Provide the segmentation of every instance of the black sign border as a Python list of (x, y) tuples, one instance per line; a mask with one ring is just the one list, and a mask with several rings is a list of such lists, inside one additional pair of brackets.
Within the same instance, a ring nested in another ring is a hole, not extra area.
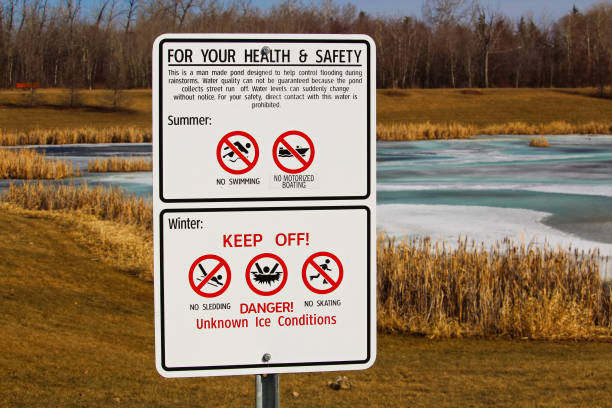
[[(158, 68), (159, 84), (158, 116), (159, 152), (158, 162), (159, 170), (159, 192), (160, 200), (165, 203), (210, 202), (233, 202), (266, 201), (319, 200), (334, 200), (367, 199), (371, 194), (371, 82), (370, 76), (371, 70), (371, 51), (370, 43), (366, 40), (356, 39), (352, 40), (330, 39), (271, 39), (263, 38), (259, 39), (251, 38), (240, 39), (236, 38), (203, 38), (199, 39), (193, 38), (164, 38), (159, 43), (159, 64)], [(267, 197), (255, 198), (251, 197), (227, 198), (206, 198), (172, 199), (164, 197), (163, 186), (163, 88), (164, 81), (163, 64), (163, 44), (168, 43), (191, 43), (203, 43), (210, 42), (217, 43), (221, 42), (274, 43), (360, 43), (365, 44), (367, 52), (366, 76), (367, 80), (367, 141), (367, 175), (366, 194), (361, 196), (339, 196), (293, 197)]]
[[(371, 359), (372, 336), (371, 323), (371, 267), (371, 212), (367, 206), (325, 206), (323, 207), (271, 207), (249, 208), (175, 209), (166, 209), (160, 212), (159, 218), (160, 244), (160, 272), (159, 276), (160, 300), (161, 367), (168, 372), (194, 371), (248, 369), (283, 367), (331, 366), (336, 365), (340, 366), (362, 364), (368, 363)], [(270, 363), (235, 365), (201, 366), (185, 367), (170, 367), (166, 366), (165, 333), (164, 265), (164, 237), (163, 218), (166, 213), (191, 213), (196, 212), (205, 213), (214, 212), (293, 211), (303, 211), (355, 210), (365, 210), (367, 221), (366, 237), (367, 255), (367, 271), (366, 275), (367, 285), (367, 297), (366, 301), (367, 309), (366, 329), (367, 337), (367, 352), (365, 360), (311, 362), (285, 363)]]

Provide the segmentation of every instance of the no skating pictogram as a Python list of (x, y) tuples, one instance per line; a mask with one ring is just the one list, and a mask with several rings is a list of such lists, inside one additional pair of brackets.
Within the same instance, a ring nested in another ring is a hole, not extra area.
[(313, 161), (315, 152), (314, 145), (309, 136), (302, 132), (295, 130), (282, 133), (276, 140), (273, 146), (273, 159), (277, 166), (284, 172), (294, 174), (300, 173), (309, 168)]
[(198, 295), (209, 298), (215, 297), (221, 295), (229, 286), (231, 279), (231, 272), (228, 263), (222, 258), (216, 255), (209, 255), (200, 256), (193, 262), (189, 271), (189, 282), (191, 287)]
[(277, 255), (270, 253), (262, 253), (251, 260), (246, 269), (246, 280), (248, 285), (253, 292), (262, 296), (270, 296), (276, 294), (284, 287), (287, 280), (287, 267), (284, 261)]
[(343, 278), (343, 268), (339, 258), (329, 252), (317, 252), (309, 257), (305, 262), (302, 269), (302, 279), (307, 288), (313, 292), (319, 294), (326, 294), (331, 292), (338, 288)]
[(216, 153), (217, 159), (221, 167), (228, 172), (237, 175), (246, 173), (255, 167), (259, 156), (259, 148), (255, 139), (248, 133), (241, 131), (234, 131), (227, 134), (219, 141)]

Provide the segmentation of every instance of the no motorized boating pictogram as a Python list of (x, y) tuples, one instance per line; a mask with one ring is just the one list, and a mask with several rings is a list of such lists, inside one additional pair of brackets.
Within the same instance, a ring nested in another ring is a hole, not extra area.
[(273, 146), (273, 159), (277, 166), (284, 172), (294, 174), (300, 173), (309, 168), (313, 161), (315, 152), (314, 144), (309, 136), (302, 132), (295, 130), (291, 130), (280, 135), (276, 140)]

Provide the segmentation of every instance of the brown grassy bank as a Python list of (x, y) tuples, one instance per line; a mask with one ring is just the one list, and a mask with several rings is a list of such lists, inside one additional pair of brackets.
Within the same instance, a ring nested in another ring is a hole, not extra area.
[[(561, 89), (504, 89), (386, 89), (377, 91), (377, 115), (379, 140), (408, 140), (467, 137), (480, 134), (612, 134), (612, 99), (594, 97), (596, 90), (591, 88)], [(17, 91), (0, 91), (0, 128), (10, 135), (9, 142), (3, 142), (0, 131), (0, 144), (46, 144), (47, 136), (55, 144), (54, 138), (37, 129), (62, 129), (69, 133), (80, 133), (72, 130), (82, 128), (84, 123), (91, 126), (90, 133), (105, 133), (114, 128), (135, 128), (133, 132), (144, 134), (137, 137), (117, 137), (118, 141), (148, 141), (151, 136), (151, 90), (139, 90), (121, 91), (124, 98), (123, 108), (119, 110), (108, 109), (114, 92), (107, 90), (79, 91), (84, 106), (73, 108), (64, 106), (70, 91), (65, 89), (46, 89), (37, 91), (37, 97), (42, 105), (34, 107), (25, 107), (24, 93)], [(83, 143), (75, 140), (89, 140), (93, 143), (110, 142), (114, 137), (89, 136), (88, 138), (68, 136), (65, 143)]]
[(70, 144), (93, 143), (136, 143), (151, 142), (152, 136), (150, 129), (146, 129), (137, 127), (112, 127), (104, 128), (82, 127), (81, 128), (49, 129), (44, 129), (40, 128), (11, 132), (0, 132), (0, 145), (5, 146), (38, 145), (51, 145)]
[(0, 129), (10, 132), (20, 132), (39, 128), (46, 129), (57, 128), (61, 129), (80, 128), (85, 125), (96, 128), (127, 127), (137, 127), (150, 130), (151, 124), (151, 90), (127, 90), (121, 91), (121, 105), (119, 109), (113, 108), (114, 92), (110, 90), (78, 90), (77, 106), (69, 107), (71, 89), (36, 89), (36, 103), (29, 107), (30, 93), (17, 90), (6, 90), (0, 91)]
[(594, 97), (596, 91), (590, 88), (572, 89), (507, 89), (387, 89), (377, 91), (377, 135), (379, 140), (415, 140), (449, 138), (463, 138), (481, 134), (492, 135), (510, 134), (515, 135), (558, 134), (612, 134), (612, 99)]
[(28, 216), (39, 214), (73, 231), (78, 242), (88, 247), (92, 254), (119, 269), (147, 280), (152, 280), (153, 245), (152, 240), (152, 206), (150, 201), (128, 195), (119, 188), (89, 187), (85, 184), (79, 186), (71, 185), (55, 186), (38, 183), (29, 183), (21, 185), (11, 185), (0, 197), (3, 206), (14, 212)]
[(152, 171), (152, 159), (132, 157), (123, 158), (117, 157), (110, 157), (112, 158), (92, 159), (88, 160), (88, 172), (123, 172), (146, 171)]
[(462, 336), (503, 336), (538, 339), (592, 339), (602, 336), (610, 338), (612, 331), (612, 295), (609, 288), (601, 280), (598, 263), (598, 251), (584, 252), (527, 246), (506, 241), (491, 249), (462, 239), (454, 249), (427, 239), (400, 242), (380, 236), (377, 250), (379, 317), (379, 325), (382, 329), (443, 337)]
[(0, 149), (0, 179), (24, 179), (28, 180), (37, 179), (61, 179), (79, 175), (78, 169), (75, 169), (72, 163), (62, 160), (51, 160), (46, 158), (44, 153), (39, 153), (33, 150), (24, 150)]
[(122, 224), (135, 225), (150, 234), (152, 230), (152, 203), (142, 198), (137, 198), (118, 188), (106, 188), (101, 186), (91, 187), (84, 183), (80, 185), (47, 185), (39, 182), (37, 183), (11, 184), (8, 190), (0, 197), (3, 202), (13, 204), (28, 210), (52, 210), (88, 214), (103, 220), (113, 221)]
[[(537, 339), (587, 339), (610, 338), (612, 334), (612, 295), (600, 278), (597, 252), (580, 253), (568, 250), (524, 246), (507, 241), (493, 248), (462, 241), (456, 250), (426, 239), (400, 242), (380, 236), (377, 250), (378, 280), (379, 328), (386, 331), (423, 334), (436, 337), (502, 336)], [(91, 217), (114, 222), (101, 225), (88, 239), (96, 241), (95, 234), (104, 234), (108, 256), (120, 264), (122, 256), (131, 256), (129, 251), (114, 251), (113, 234), (108, 232), (106, 225), (132, 225), (139, 230), (130, 244), (138, 246), (139, 259), (129, 258), (127, 262), (138, 265), (139, 274), (151, 277), (151, 233), (152, 211), (150, 202), (134, 198), (116, 189), (64, 186), (54, 187), (36, 183), (11, 187), (2, 197), (2, 201), (29, 210), (51, 210), (50, 214), (59, 213), (64, 217)]]

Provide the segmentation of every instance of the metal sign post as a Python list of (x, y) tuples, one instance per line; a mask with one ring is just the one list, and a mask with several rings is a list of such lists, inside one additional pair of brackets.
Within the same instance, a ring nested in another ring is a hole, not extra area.
[(279, 374), (269, 374), (267, 375), (255, 375), (255, 391), (256, 399), (255, 404), (256, 408), (280, 408), (280, 401)]
[(168, 377), (256, 375), (257, 406), (278, 407), (278, 374), (287, 373), (367, 369), (374, 363), (376, 351), (376, 292), (375, 47), (371, 38), (362, 35), (166, 34), (156, 39), (153, 51), (153, 204), (156, 364), (159, 374)]

